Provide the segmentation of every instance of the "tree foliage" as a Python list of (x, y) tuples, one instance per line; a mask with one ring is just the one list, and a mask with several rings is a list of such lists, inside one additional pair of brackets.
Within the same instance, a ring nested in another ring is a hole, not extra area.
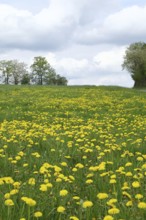
[(36, 83), (42, 85), (47, 83), (49, 77), (53, 74), (55, 74), (55, 70), (53, 70), (45, 57), (37, 56), (39, 57), (34, 57), (34, 61), (32, 65), (31, 66), (32, 73), (32, 77)]
[(23, 75), (21, 80), (21, 84), (24, 85), (28, 84), (29, 86), (30, 82), (30, 75), (27, 73)]
[(21, 62), (20, 62), (17, 60), (4, 60), (0, 61), (0, 69), (2, 72), (4, 78), (4, 82), (5, 84), (9, 84), (10, 82), (15, 84), (16, 85), (20, 83), (23, 76), (23, 75), (28, 73), (27, 68), (26, 70), (27, 66), (25, 63)]
[(57, 75), (55, 69), (51, 67), (51, 66), (45, 57), (39, 56), (38, 57), (34, 57), (34, 61), (32, 65), (31, 66), (32, 74), (32, 78), (35, 83), (41, 85), (45, 84), (48, 85), (67, 85), (67, 79), (64, 77), (59, 76), (61, 75)]
[(29, 84), (34, 83), (32, 84), (47, 85), (67, 85), (67, 81), (68, 82), (66, 78), (57, 74), (56, 73), (55, 69), (51, 67), (51, 66), (45, 57), (39, 56), (38, 57), (34, 57), (34, 59), (33, 63), (30, 67), (31, 73), (26, 69), (28, 69), (26, 64), (23, 62), (19, 62), (17, 59), (13, 60), (1, 60), (0, 63), (0, 70), (2, 73), (2, 75), (3, 83), (7, 84), (11, 83), (12, 84), (18, 85), (19, 84)]
[(20, 62), (17, 60), (13, 60), (12, 63), (12, 69), (13, 81), (15, 85), (19, 84), (21, 81), (24, 75), (28, 74), (27, 67), (27, 66), (24, 62)]
[(4, 82), (5, 84), (9, 84), (9, 80), (12, 74), (12, 60), (3, 60), (1, 61), (0, 62), (0, 69), (2, 72), (4, 78)]
[(146, 85), (146, 44), (143, 42), (138, 42), (130, 45), (127, 49), (124, 57), (124, 61), (122, 65), (123, 69), (125, 69), (129, 71), (131, 75), (131, 76), (135, 83), (134, 82), (134, 87), (145, 87)]

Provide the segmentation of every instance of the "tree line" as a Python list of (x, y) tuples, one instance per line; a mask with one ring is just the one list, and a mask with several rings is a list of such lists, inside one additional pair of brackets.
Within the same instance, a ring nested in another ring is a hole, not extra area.
[(16, 84), (14, 85), (23, 84), (21, 85), (27, 84), (46, 85), (67, 85), (68, 81), (67, 81), (66, 77), (60, 75), (56, 73), (55, 69), (51, 67), (51, 66), (45, 57), (39, 56), (35, 57), (34, 58), (33, 63), (30, 67), (30, 71), (28, 71), (28, 66), (24, 62), (20, 62), (17, 60), (1, 60), (0, 63), (0, 70), (2, 74), (1, 77), (1, 82), (5, 84)]
[(134, 81), (134, 87), (146, 87), (146, 43), (142, 42), (138, 42), (130, 44), (126, 50), (125, 56), (124, 57), (124, 61), (122, 65), (123, 69), (126, 69), (129, 73), (130, 71), (131, 76)]

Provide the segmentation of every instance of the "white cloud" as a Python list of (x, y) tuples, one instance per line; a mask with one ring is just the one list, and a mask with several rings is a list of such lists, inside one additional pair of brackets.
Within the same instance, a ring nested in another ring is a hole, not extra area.
[(121, 45), (128, 44), (134, 41), (144, 41), (146, 38), (146, 30), (145, 26), (146, 14), (146, 6), (144, 7), (136, 6), (132, 6), (121, 10), (106, 17), (102, 24), (98, 25), (98, 24), (93, 26), (92, 29), (89, 25), (86, 29), (80, 28), (80, 33), (76, 32), (74, 36), (76, 40), (78, 43), (89, 44), (101, 44), (99, 43), (119, 44)]
[(123, 46), (124, 47), (114, 47), (110, 50), (101, 52), (97, 54), (94, 58), (94, 61), (98, 68), (102, 70), (109, 71), (107, 70), (118, 72), (118, 71), (120, 72), (122, 68), (121, 69), (121, 65), (123, 62), (123, 57), (125, 53), (125, 49), (127, 49)]

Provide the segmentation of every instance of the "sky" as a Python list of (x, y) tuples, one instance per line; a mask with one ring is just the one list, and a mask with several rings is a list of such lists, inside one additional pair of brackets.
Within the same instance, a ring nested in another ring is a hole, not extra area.
[(52, 67), (54, 67), (57, 73), (66, 77), (69, 85), (116, 85), (126, 87), (132, 87), (134, 83), (129, 73), (121, 68), (126, 48), (132, 43), (146, 40), (146, 28), (145, 24), (146, 18), (146, 1), (144, 0), (84, 0), (27, 0), (23, 1), (17, 0), (0, 0), (0, 60), (16, 59), (25, 62), (29, 65), (33, 63), (33, 58), (37, 56), (45, 56)]

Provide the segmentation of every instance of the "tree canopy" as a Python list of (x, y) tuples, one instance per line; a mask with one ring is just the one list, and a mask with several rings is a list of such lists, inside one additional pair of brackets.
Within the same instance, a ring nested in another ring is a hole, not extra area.
[(129, 70), (127, 71), (130, 72), (131, 76), (135, 83), (134, 82), (134, 87), (146, 87), (146, 44), (143, 42), (135, 42), (137, 43), (132, 43), (127, 49), (124, 57), (124, 61), (122, 65), (123, 69)]
[(55, 69), (52, 67), (51, 66), (45, 57), (39, 56), (38, 57), (34, 57), (33, 63), (30, 67), (31, 72), (28, 71), (27, 63), (26, 65), (24, 62), (20, 62), (17, 60), (1, 60), (0, 63), (0, 70), (2, 73), (2, 75), (3, 83), (7, 84), (11, 83), (12, 84), (18, 85), (17, 84), (31, 84), (46, 85), (67, 85), (67, 81), (68, 82), (66, 78), (57, 74), (56, 73)]

